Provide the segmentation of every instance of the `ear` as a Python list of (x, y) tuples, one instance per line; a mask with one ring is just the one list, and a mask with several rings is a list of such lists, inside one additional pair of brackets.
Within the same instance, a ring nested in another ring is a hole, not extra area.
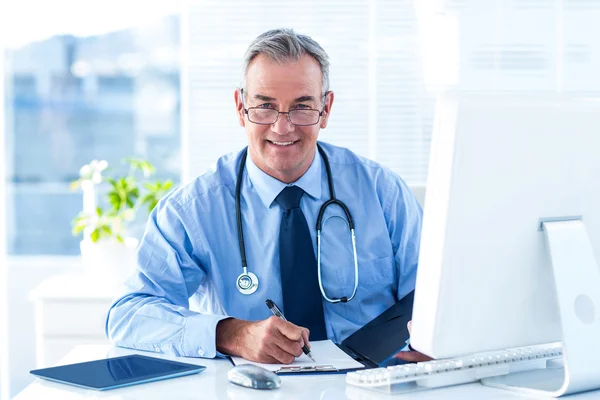
[(320, 128), (323, 129), (327, 128), (328, 121), (331, 111), (332, 106), (334, 99), (334, 95), (333, 91), (328, 91), (325, 95), (325, 102), (323, 110), (323, 114), (321, 118), (320, 124)]
[(234, 98), (236, 107), (236, 111), (237, 113), (240, 126), (245, 127), (245, 112), (244, 112), (242, 99), (243, 93), (243, 89), (236, 89), (234, 92)]

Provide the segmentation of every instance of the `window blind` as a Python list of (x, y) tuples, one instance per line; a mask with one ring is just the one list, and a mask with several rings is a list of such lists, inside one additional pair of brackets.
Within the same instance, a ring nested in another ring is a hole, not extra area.
[(416, 16), (412, 0), (369, 0), (284, 2), (268, 1), (233, 1), (205, 1), (188, 3), (183, 22), (183, 72), (182, 85), (184, 180), (188, 180), (202, 172), (222, 154), (239, 149), (246, 144), (245, 132), (237, 123), (232, 91), (241, 83), (243, 54), (250, 42), (262, 32), (274, 28), (287, 27), (312, 37), (320, 43), (329, 54), (331, 86), (336, 95), (328, 128), (320, 132), (320, 140), (347, 147), (359, 154), (382, 162), (400, 174), (408, 183), (425, 183), (433, 110), (433, 97), (424, 90), (421, 79)]
[[(321, 140), (348, 147), (357, 153), (383, 163), (398, 173), (412, 186), (425, 185), (436, 92), (449, 86), (461, 90), (501, 91), (507, 90), (600, 93), (600, 23), (600, 0), (450, 0), (435, 2), (416, 0), (389, 0), (307, 1), (300, 3), (265, 1), (226, 1), (207, 0), (188, 4), (184, 17), (183, 32), (183, 129), (184, 179), (188, 180), (203, 171), (222, 154), (242, 147), (246, 142), (244, 132), (237, 124), (233, 100), (233, 89), (240, 83), (242, 57), (247, 45), (259, 34), (271, 28), (291, 27), (316, 39), (331, 56), (331, 87), (336, 95), (329, 127), (320, 134)], [(426, 21), (431, 15), (442, 19)], [(440, 24), (445, 19), (452, 23)], [(453, 29), (446, 32), (444, 25)]]
[(459, 88), (466, 90), (484, 90), (499, 91), (508, 90), (600, 93), (600, 39), (600, 26), (596, 22), (600, 17), (600, 0), (498, 0), (487, 2), (471, 0), (448, 0), (444, 10), (458, 17), (460, 29), (460, 75)]

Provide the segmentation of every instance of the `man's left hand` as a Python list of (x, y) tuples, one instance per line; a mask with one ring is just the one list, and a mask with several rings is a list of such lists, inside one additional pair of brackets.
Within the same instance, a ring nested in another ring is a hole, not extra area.
[[(393, 357), (401, 360), (414, 363), (419, 362), (429, 361), (433, 360), (432, 358), (415, 350), (409, 351), (401, 351), (394, 355)], [(410, 335), (411, 332), (412, 322), (413, 321), (409, 321), (407, 325), (408, 330)]]

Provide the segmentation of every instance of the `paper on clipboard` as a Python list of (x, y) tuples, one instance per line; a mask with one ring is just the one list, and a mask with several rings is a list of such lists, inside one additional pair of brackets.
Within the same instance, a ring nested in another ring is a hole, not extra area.
[(296, 359), (292, 364), (263, 364), (246, 360), (240, 357), (231, 357), (234, 365), (248, 364), (252, 364), (260, 366), (274, 372), (325, 372), (339, 370), (364, 368), (365, 366), (352, 358), (330, 340), (325, 340), (311, 342), (311, 352), (316, 361), (314, 362), (304, 354)]

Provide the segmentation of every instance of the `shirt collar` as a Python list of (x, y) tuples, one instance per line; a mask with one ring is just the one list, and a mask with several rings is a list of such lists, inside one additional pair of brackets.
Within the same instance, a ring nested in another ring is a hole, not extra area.
[(297, 186), (304, 190), (307, 194), (316, 199), (321, 198), (321, 156), (315, 146), (315, 155), (309, 169), (296, 181), (289, 184), (284, 183), (270, 176), (256, 166), (249, 153), (246, 160), (246, 167), (249, 179), (254, 187), (265, 206), (269, 208), (275, 199), (286, 186)]

